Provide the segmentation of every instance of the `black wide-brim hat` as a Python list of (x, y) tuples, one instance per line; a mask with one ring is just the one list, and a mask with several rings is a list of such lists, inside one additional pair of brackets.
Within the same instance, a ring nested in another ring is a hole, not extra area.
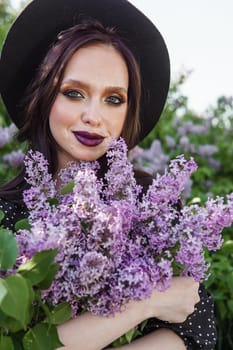
[(141, 12), (129, 2), (125, 0), (34, 0), (26, 7), (13, 24), (7, 36), (2, 50), (0, 62), (0, 93), (9, 114), (15, 124), (20, 128), (24, 122), (20, 113), (20, 102), (25, 92), (27, 86), (33, 78), (37, 69), (52, 43), (56, 38), (59, 32), (81, 22), (85, 18), (97, 19), (105, 26), (115, 27), (121, 36), (125, 39), (139, 64), (142, 81), (142, 94), (140, 118), (141, 126), (140, 141), (153, 129), (161, 114), (168, 94), (170, 75), (170, 65), (168, 52), (163, 37), (153, 23)]

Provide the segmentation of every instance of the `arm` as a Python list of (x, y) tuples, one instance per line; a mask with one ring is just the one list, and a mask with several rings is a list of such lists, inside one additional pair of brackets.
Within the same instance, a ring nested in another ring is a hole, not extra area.
[[(144, 337), (139, 339), (128, 345), (122, 346), (124, 347), (120, 347), (117, 349), (128, 350), (181, 350), (185, 350), (186, 348), (183, 341), (176, 333), (171, 330), (167, 329), (160, 329), (156, 331), (155, 331)], [(105, 350), (113, 350), (113, 348), (109, 348)]]
[(195, 309), (193, 313), (189, 315), (185, 321), (181, 323), (168, 323), (160, 320), (156, 318), (149, 319), (143, 331), (144, 336), (158, 329), (166, 328), (172, 330), (182, 338), (186, 346), (187, 350), (211, 350), (215, 349), (217, 339), (217, 335), (215, 323), (214, 306), (213, 298), (206, 290), (203, 285), (200, 285), (199, 292), (200, 297), (200, 301), (195, 305)]
[[(171, 322), (183, 322), (194, 309), (194, 305), (199, 301), (198, 292), (198, 283), (194, 282), (192, 278), (180, 277), (173, 277), (171, 287), (164, 292), (159, 292), (155, 290), (152, 294), (151, 297), (141, 301), (133, 301), (127, 304), (125, 310), (121, 313), (116, 314), (112, 317), (105, 317), (97, 316), (87, 312), (79, 316), (75, 319), (67, 322), (58, 328), (59, 336), (65, 347), (60, 348), (66, 350), (100, 350), (144, 320), (152, 317), (156, 317)], [(160, 333), (156, 335), (157, 338), (160, 334), (160, 342), (163, 337)], [(145, 337), (142, 342), (146, 342), (148, 338)], [(164, 337), (165, 343), (168, 339)], [(173, 332), (171, 333), (179, 339)]]

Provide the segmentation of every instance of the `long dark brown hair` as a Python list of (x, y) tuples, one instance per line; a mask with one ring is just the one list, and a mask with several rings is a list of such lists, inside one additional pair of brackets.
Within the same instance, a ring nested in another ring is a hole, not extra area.
[[(140, 128), (139, 119), (141, 92), (141, 82), (138, 64), (134, 56), (121, 37), (119, 36), (114, 28), (106, 28), (98, 22), (91, 20), (84, 23), (79, 24), (60, 33), (57, 38), (56, 42), (52, 45), (37, 71), (36, 75), (27, 89), (24, 100), (22, 101), (23, 109), (22, 117), (25, 121), (18, 134), (19, 141), (28, 141), (28, 147), (41, 152), (49, 162), (49, 170), (52, 174), (56, 173), (58, 164), (57, 145), (51, 134), (49, 126), (49, 117), (52, 106), (58, 93), (65, 69), (70, 59), (75, 52), (82, 47), (100, 43), (113, 46), (121, 55), (125, 61), (127, 66), (129, 78), (128, 101), (128, 106), (127, 113), (121, 136), (125, 139), (128, 146), (130, 148), (137, 143)], [(4, 197), (22, 192), (26, 185), (25, 178), (25, 170), (24, 167), (17, 177), (0, 188), (0, 195)]]

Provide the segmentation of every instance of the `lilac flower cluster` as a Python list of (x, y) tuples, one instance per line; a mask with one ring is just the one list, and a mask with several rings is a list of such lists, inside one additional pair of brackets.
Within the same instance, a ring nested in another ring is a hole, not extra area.
[(24, 194), (24, 199), (30, 213), (29, 218), (31, 230), (21, 230), (17, 236), (21, 262), (30, 259), (35, 252), (55, 248), (59, 249), (56, 260), (61, 266), (50, 288), (43, 292), (44, 301), (57, 305), (61, 301), (67, 301), (71, 304), (74, 316), (85, 309), (100, 315), (109, 315), (122, 310), (129, 300), (140, 300), (150, 296), (154, 288), (163, 291), (169, 286), (175, 264), (183, 265), (181, 274), (192, 276), (198, 281), (206, 279), (208, 267), (204, 260), (203, 247), (212, 250), (218, 249), (221, 245), (221, 230), (233, 223), (233, 195), (229, 196), (225, 205), (222, 198), (208, 201), (205, 207), (187, 206), (180, 209), (178, 205), (181, 193), (187, 180), (196, 169), (196, 165), (192, 158), (188, 162), (181, 156), (173, 160), (163, 175), (157, 175), (147, 192), (143, 195), (135, 179), (132, 165), (127, 158), (127, 147), (122, 139), (113, 142), (107, 154), (108, 170), (103, 179), (97, 178), (98, 162), (82, 162), (72, 163), (60, 172), (60, 180), (56, 183), (48, 172), (48, 164), (39, 152), (31, 152), (26, 156), (27, 180), (31, 187)]
[(195, 123), (192, 121), (187, 121), (185, 122), (177, 117), (174, 121), (173, 125), (177, 128), (177, 132), (179, 137), (179, 140), (176, 146), (180, 148), (184, 152), (188, 152), (192, 154), (196, 154), (205, 159), (210, 166), (217, 170), (220, 168), (220, 163), (213, 157), (219, 150), (217, 146), (210, 144), (196, 145), (190, 141), (190, 135), (205, 135), (209, 132), (212, 122), (213, 122), (211, 118), (202, 118), (201, 123)]
[[(169, 157), (164, 151), (160, 140), (155, 139), (151, 145), (149, 149), (144, 149), (138, 146), (134, 147), (129, 153), (128, 159), (134, 164), (135, 168), (143, 170), (154, 176), (159, 173), (159, 174), (163, 174), (168, 165), (169, 161)], [(189, 198), (191, 193), (192, 180), (189, 178), (186, 179), (182, 193), (182, 198), (185, 199)], [(166, 136), (166, 142), (169, 148), (175, 148), (176, 142), (172, 137)]]
[(17, 130), (16, 126), (13, 124), (9, 125), (11, 126), (5, 127), (0, 126), (0, 148), (4, 147), (5, 145), (6, 144), (11, 141)]
[(151, 174), (163, 173), (169, 161), (169, 157), (165, 154), (162, 146), (160, 141), (156, 139), (152, 142), (150, 149), (143, 149), (137, 145), (134, 149), (129, 152), (129, 160), (139, 168)]
[(13, 151), (4, 155), (3, 156), (3, 161), (6, 165), (11, 167), (16, 168), (23, 164), (25, 154), (24, 153), (22, 150), (17, 150)]

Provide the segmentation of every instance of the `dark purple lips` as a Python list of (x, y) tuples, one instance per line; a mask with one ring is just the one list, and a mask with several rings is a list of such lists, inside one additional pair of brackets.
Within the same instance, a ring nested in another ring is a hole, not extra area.
[(82, 144), (89, 147), (94, 147), (100, 144), (104, 139), (102, 136), (95, 133), (91, 133), (84, 131), (75, 131), (73, 132), (77, 140)]

